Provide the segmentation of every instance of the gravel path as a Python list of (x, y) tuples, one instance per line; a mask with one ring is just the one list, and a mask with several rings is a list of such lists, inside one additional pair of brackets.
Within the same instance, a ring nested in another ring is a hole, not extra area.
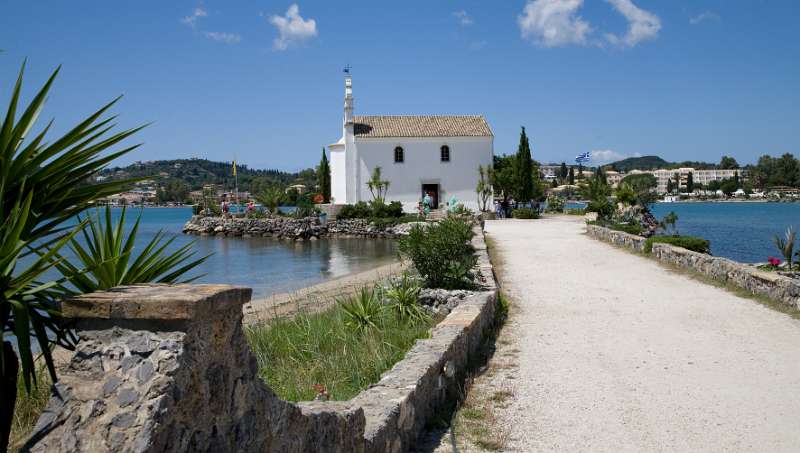
[(513, 302), (509, 325), (518, 355), (515, 375), (493, 386), (510, 387), (515, 395), (503, 409), (496, 409), (499, 421), (510, 429), (506, 451), (680, 451), (800, 451), (800, 321), (723, 290), (666, 270), (654, 261), (618, 249), (585, 236), (582, 219), (565, 216), (529, 221), (488, 221), (485, 227), (501, 261), (501, 284)]

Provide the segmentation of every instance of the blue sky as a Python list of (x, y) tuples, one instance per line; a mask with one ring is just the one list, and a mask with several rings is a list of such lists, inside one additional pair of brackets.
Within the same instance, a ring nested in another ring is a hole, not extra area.
[(800, 40), (797, 35), (800, 5), (797, 1), (717, 0), (656, 0), (374, 1), (237, 1), (43, 2), (6, 0), (0, 7), (0, 99), (4, 107), (21, 61), (28, 57), (27, 97), (59, 63), (64, 66), (42, 118), (55, 118), (58, 133), (116, 95), (125, 95), (115, 109), (124, 128), (154, 121), (138, 138), (146, 144), (121, 162), (198, 156), (216, 160), (237, 159), (254, 167), (292, 170), (317, 165), (322, 147), (337, 140), (341, 132), (344, 64), (352, 64), (356, 114), (485, 114), (495, 134), (496, 154), (515, 152), (521, 124), (527, 127), (536, 160), (566, 162), (587, 150), (599, 159), (655, 154), (670, 160), (718, 160), (721, 154), (733, 155), (742, 163), (753, 162), (760, 154), (800, 153)]

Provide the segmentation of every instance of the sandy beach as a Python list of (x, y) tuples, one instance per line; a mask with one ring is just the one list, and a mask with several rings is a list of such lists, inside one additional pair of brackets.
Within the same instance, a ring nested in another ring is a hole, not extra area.
[(389, 276), (401, 273), (408, 268), (408, 263), (397, 261), (391, 263), (378, 266), (367, 271), (347, 275), (304, 288), (294, 292), (277, 294), (266, 298), (255, 299), (244, 305), (244, 324), (254, 324), (276, 318), (291, 317), (302, 311), (318, 312), (328, 308), (335, 304), (336, 300), (354, 294), (365, 285), (370, 285)]

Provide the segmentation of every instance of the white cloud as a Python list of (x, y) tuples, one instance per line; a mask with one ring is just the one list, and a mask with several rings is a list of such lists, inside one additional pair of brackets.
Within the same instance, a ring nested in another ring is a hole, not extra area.
[(627, 47), (632, 47), (642, 41), (656, 38), (661, 27), (660, 19), (653, 13), (643, 10), (635, 5), (631, 0), (605, 0), (609, 3), (621, 14), (626, 18), (629, 24), (627, 33), (623, 36), (619, 36), (609, 33), (605, 35), (607, 40), (612, 44)]
[(587, 39), (592, 30), (589, 23), (576, 14), (577, 10), (583, 6), (583, 0), (528, 0), (523, 10), (523, 14), (518, 17), (518, 22), (523, 38), (531, 40), (537, 44), (546, 47), (555, 47), (572, 44), (583, 45), (588, 43)]
[(296, 4), (292, 4), (287, 11), (286, 16), (281, 16), (275, 15), (270, 18), (270, 22), (276, 27), (280, 36), (273, 41), (273, 46), (275, 50), (286, 50), (290, 45), (298, 43), (318, 35), (315, 19), (303, 19), (299, 13), (299, 6)]
[(238, 43), (242, 40), (241, 35), (236, 33), (220, 32), (204, 32), (205, 36), (210, 39), (228, 44), (233, 44)]
[(602, 165), (613, 162), (625, 159), (631, 157), (641, 157), (641, 153), (634, 153), (631, 155), (626, 155), (609, 149), (604, 150), (592, 150), (590, 153), (590, 163), (594, 165)]
[(695, 25), (699, 24), (705, 21), (710, 21), (717, 22), (721, 20), (721, 17), (717, 14), (708, 10), (690, 18), (689, 20), (690, 24)]
[(461, 10), (453, 13), (453, 14), (459, 21), (461, 25), (467, 26), (473, 24), (473, 20), (468, 14), (465, 10)]
[(183, 17), (180, 21), (185, 24), (191, 26), (189, 27), (196, 28), (196, 23), (198, 19), (203, 17), (207, 17), (208, 15), (207, 11), (201, 7), (196, 7), (190, 15)]

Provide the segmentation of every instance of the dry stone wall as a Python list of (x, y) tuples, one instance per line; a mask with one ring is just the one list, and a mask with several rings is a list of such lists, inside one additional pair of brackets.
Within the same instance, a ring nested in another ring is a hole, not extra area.
[(725, 258), (717, 257), (666, 244), (654, 243), (652, 253), (658, 260), (676, 266), (690, 269), (722, 282), (730, 283), (755, 294), (767, 297), (791, 307), (797, 310), (800, 297), (800, 281), (795, 279), (770, 272), (763, 271), (751, 266), (736, 262)]
[[(729, 283), (746, 290), (753, 294), (763, 296), (786, 305), (794, 309), (800, 308), (800, 281), (795, 279), (770, 272), (760, 270), (752, 266), (740, 263), (724, 258), (692, 251), (684, 248), (662, 243), (652, 243), (652, 256), (659, 261), (675, 266), (691, 270), (707, 276), (723, 283)], [(597, 239), (637, 251), (643, 252), (646, 239), (641, 237), (595, 225), (587, 224), (587, 234)]]
[(494, 321), (497, 288), (481, 233), (474, 239), (483, 289), (463, 299), (431, 333), (430, 338), (417, 341), (405, 358), (383, 375), (379, 382), (349, 401), (292, 403), (281, 400), (257, 375), (257, 364), (242, 331), (242, 305), (250, 299), (251, 289), (223, 285), (137, 285), (81, 296), (63, 303), (64, 316), (75, 319), (81, 340), (71, 362), (59, 370), (59, 382), (25, 449), (36, 452), (166, 452), (179, 451), (208, 452), (398, 452), (408, 450), (421, 434), (428, 419), (450, 401), (462, 385), (468, 359), (476, 352)]
[(631, 249), (639, 252), (643, 252), (646, 239), (643, 237), (620, 231), (618, 231), (596, 225), (588, 224), (586, 226), (588, 235), (594, 238), (619, 246)]

